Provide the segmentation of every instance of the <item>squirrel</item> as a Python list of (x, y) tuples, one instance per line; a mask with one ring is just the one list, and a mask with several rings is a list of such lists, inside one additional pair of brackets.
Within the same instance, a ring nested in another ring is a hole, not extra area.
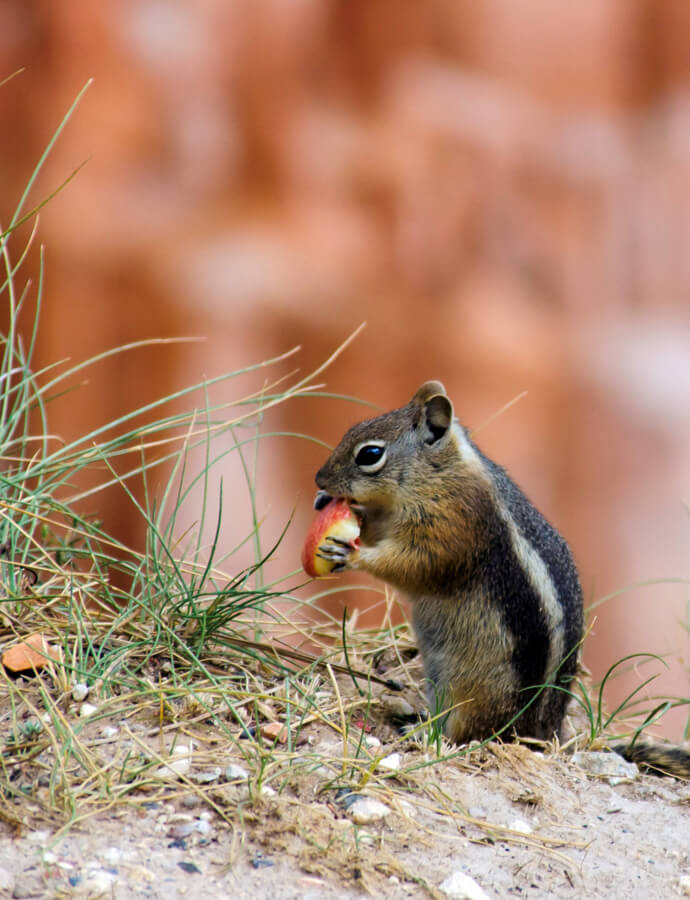
[[(549, 740), (560, 736), (583, 635), (583, 593), (570, 548), (502, 468), (482, 453), (455, 416), (442, 382), (423, 383), (407, 405), (351, 427), (316, 475), (316, 510), (335, 498), (345, 498), (359, 521), (360, 535), (356, 544), (326, 537), (316, 551), (337, 569), (365, 570), (404, 593), (411, 600), (413, 628), (421, 651), (430, 709), (442, 711), (443, 730), (458, 745), (498, 735)], [(610, 748), (630, 760), (672, 774), (690, 776), (690, 754), (682, 748), (640, 741)]]

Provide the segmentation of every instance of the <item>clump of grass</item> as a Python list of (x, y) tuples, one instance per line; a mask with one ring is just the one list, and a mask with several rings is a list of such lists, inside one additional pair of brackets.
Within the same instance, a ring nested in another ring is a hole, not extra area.
[(599, 741), (629, 739), (634, 743), (645, 730), (660, 720), (670, 709), (690, 706), (690, 698), (648, 697), (644, 690), (658, 678), (658, 673), (648, 676), (634, 686), (624, 698), (610, 710), (606, 701), (606, 689), (610, 682), (621, 673), (654, 660), (667, 667), (663, 658), (653, 653), (640, 652), (627, 655), (618, 660), (609, 667), (599, 684), (592, 686), (581, 677), (574, 678), (572, 689), (566, 691), (581, 711), (586, 728), (584, 739), (591, 745)]
[[(149, 743), (141, 738), (138, 750), (104, 762), (99, 748), (107, 744), (96, 730), (106, 722), (142, 720), (163, 742), (165, 733), (178, 730), (192, 706), (196, 712), (186, 724), (211, 719), (230, 742), (237, 742), (240, 730), (284, 708), (292, 741), (306, 715), (315, 715), (313, 657), (295, 652), (277, 653), (270, 633), (286, 622), (272, 602), (290, 595), (305, 578), (295, 570), (270, 583), (263, 572), (280, 541), (263, 551), (254, 496), (251, 457), (259, 441), (271, 435), (262, 429), (268, 411), (294, 397), (317, 394), (320, 369), (306, 377), (277, 371), (299, 348), (253, 366), (229, 372), (139, 407), (68, 442), (50, 436), (49, 400), (69, 388), (76, 378), (106, 358), (161, 342), (152, 340), (115, 348), (76, 364), (56, 363), (36, 372), (33, 363), (43, 297), (44, 254), (39, 250), (37, 286), (21, 282), (22, 267), (34, 249), (37, 221), (26, 242), (13, 252), (20, 226), (33, 218), (41, 204), (26, 215), (23, 211), (47, 155), (73, 111), (74, 105), (60, 124), (0, 238), (0, 300), (9, 310), (7, 331), (0, 342), (0, 648), (37, 631), (60, 648), (59, 656), (33, 677), (15, 679), (0, 671), (0, 815), (13, 820), (12, 801), (17, 798), (18, 765), (26, 770), (28, 746), (37, 765), (45, 769), (51, 793), (31, 806), (31, 815), (75, 819), (104, 801), (127, 796), (151, 778), (154, 761)], [(224, 490), (214, 473), (229, 452), (238, 455), (247, 479), (253, 526), (243, 543), (254, 544), (254, 561), (249, 565), (233, 566), (233, 554), (220, 551)], [(124, 492), (144, 524), (144, 546), (128, 546), (110, 534), (108, 527), (85, 511), (105, 489), (115, 486)], [(207, 402), (210, 386), (224, 383), (231, 393), (233, 378), (255, 371), (262, 380), (254, 393), (216, 406)], [(79, 708), (70, 699), (76, 682), (89, 686), (96, 711), (88, 718), (74, 718)], [(265, 744), (245, 743), (237, 751), (247, 758), (257, 754), (262, 772)], [(183, 523), (183, 510), (191, 503), (198, 507), (198, 525), (193, 531)], [(29, 338), (24, 339), (18, 322), (30, 312)], [(164, 485), (154, 494), (150, 486), (153, 472)], [(267, 673), (278, 682), (267, 689)]]

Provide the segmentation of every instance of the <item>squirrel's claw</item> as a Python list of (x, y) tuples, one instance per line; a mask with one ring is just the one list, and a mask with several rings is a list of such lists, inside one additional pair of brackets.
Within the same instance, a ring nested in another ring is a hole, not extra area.
[(316, 552), (316, 556), (333, 564), (333, 571), (338, 571), (346, 567), (348, 559), (355, 549), (351, 543), (335, 537), (329, 536), (319, 545)]
[(349, 542), (334, 536), (329, 536), (325, 538), (325, 541), (330, 542), (342, 547), (347, 548), (351, 550), (353, 545)]

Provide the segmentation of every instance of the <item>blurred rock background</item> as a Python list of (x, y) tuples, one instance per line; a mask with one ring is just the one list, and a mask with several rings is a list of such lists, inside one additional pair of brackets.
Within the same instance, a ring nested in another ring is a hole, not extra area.
[[(47, 248), (47, 275), (37, 363), (81, 358), (138, 338), (200, 335), (205, 343), (143, 350), (99, 366), (85, 389), (52, 405), (51, 430), (69, 438), (195, 380), (253, 363), (301, 343), (301, 370), (317, 366), (362, 320), (368, 328), (325, 375), (330, 390), (359, 397), (385, 409), (401, 405), (426, 378), (442, 378), (464, 423), (476, 428), (523, 390), (528, 396), (479, 431), (477, 441), (503, 464), (571, 541), (589, 601), (643, 580), (677, 579), (626, 591), (600, 606), (584, 659), (598, 677), (625, 652), (652, 651), (665, 655), (670, 667), (653, 686), (653, 693), (688, 695), (688, 557), (690, 472), (690, 6), (685, 0), (590, 0), (568, 5), (545, 0), (250, 0), (99, 0), (5, 0), (0, 6), (0, 79), (23, 65), (25, 72), (0, 89), (0, 221), (6, 222), (53, 129), (88, 78), (95, 79), (31, 195), (36, 203), (88, 156), (88, 164), (42, 214), (40, 235)], [(278, 564), (290, 571), (311, 515), (312, 478), (326, 451), (294, 438), (275, 438), (261, 445), (258, 500), (266, 545), (297, 509)], [(342, 401), (297, 400), (272, 416), (266, 428), (308, 433), (331, 443), (368, 410)], [(250, 528), (247, 494), (238, 466), (227, 463), (225, 537), (229, 547)], [(140, 540), (140, 522), (122, 491), (98, 500), (98, 514), (125, 541)], [(261, 372), (214, 394), (216, 400), (261, 386)], [(666, 734), (679, 738), (688, 713), (678, 709), (666, 718)], [(369, 607), (381, 598), (356, 592), (348, 601)], [(611, 703), (641, 676), (613, 685)]]

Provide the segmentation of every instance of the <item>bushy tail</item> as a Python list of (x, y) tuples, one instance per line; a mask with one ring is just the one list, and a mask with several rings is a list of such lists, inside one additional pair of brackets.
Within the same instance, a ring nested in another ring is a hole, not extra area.
[(654, 774), (665, 775), (672, 775), (679, 778), (690, 779), (690, 751), (678, 745), (667, 744), (647, 741), (636, 741), (631, 744), (620, 744), (612, 745), (611, 749), (630, 762), (634, 762), (641, 768)]

